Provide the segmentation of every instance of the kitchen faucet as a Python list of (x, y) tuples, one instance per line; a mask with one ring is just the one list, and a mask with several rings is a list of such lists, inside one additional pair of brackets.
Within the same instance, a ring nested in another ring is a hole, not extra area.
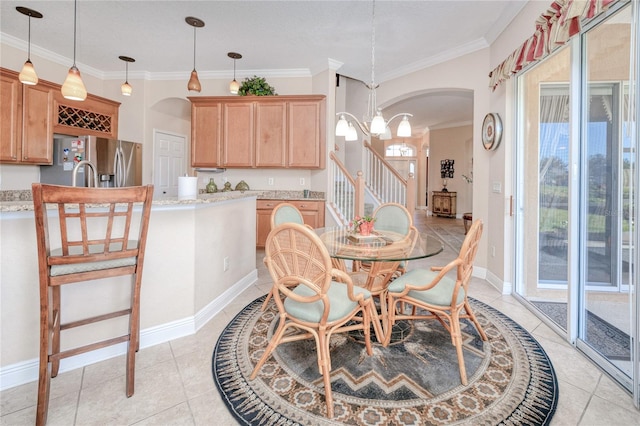
[(81, 165), (85, 165), (90, 167), (93, 172), (93, 178), (94, 186), (98, 188), (98, 178), (96, 169), (94, 164), (87, 160), (82, 160), (77, 163), (74, 168), (72, 173), (72, 186), (75, 187), (77, 186), (77, 176), (78, 170)]

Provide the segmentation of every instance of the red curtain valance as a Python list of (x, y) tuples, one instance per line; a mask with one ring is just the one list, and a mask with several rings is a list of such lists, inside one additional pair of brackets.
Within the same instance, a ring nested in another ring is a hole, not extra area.
[(549, 7), (536, 21), (536, 32), (489, 74), (490, 82), (489, 86), (493, 90), (504, 81), (520, 71), (523, 67), (532, 62), (544, 58), (572, 37), (580, 32), (582, 23), (591, 19), (605, 10), (612, 4), (619, 0), (555, 0)]

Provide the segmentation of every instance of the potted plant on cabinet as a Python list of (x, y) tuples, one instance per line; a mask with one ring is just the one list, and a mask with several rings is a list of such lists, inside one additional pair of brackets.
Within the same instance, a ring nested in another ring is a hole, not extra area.
[(263, 77), (259, 77), (254, 75), (254, 77), (250, 78), (249, 77), (245, 78), (238, 91), (238, 94), (242, 96), (251, 95), (262, 96), (277, 95), (273, 86), (269, 85)]

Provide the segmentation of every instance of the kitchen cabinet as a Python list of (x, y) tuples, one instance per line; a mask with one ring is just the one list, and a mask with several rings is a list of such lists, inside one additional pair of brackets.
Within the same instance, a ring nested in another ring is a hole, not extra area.
[(192, 104), (192, 167), (263, 168), (298, 168), (313, 169), (325, 167), (325, 97), (321, 95), (284, 95), (286, 96), (212, 97), (188, 97)]
[(291, 200), (274, 199), (270, 200), (257, 200), (256, 211), (256, 247), (264, 247), (266, 242), (267, 237), (270, 231), (270, 219), (273, 209), (278, 205), (285, 202), (294, 205), (301, 213), (303, 217), (304, 223), (314, 228), (324, 227), (325, 215), (325, 202), (322, 200)]
[(18, 150), (21, 134), (20, 130), (22, 105), (22, 85), (16, 77), (8, 75), (3, 72), (0, 75), (0, 161), (5, 162), (18, 162)]
[(222, 147), (223, 157), (223, 165), (226, 167), (253, 167), (254, 163), (254, 102), (235, 102), (223, 104), (223, 143)]
[(53, 164), (53, 133), (72, 135), (89, 135), (113, 138), (118, 138), (118, 112), (120, 103), (104, 98), (89, 94), (85, 101), (72, 101), (63, 98), (60, 85), (40, 79), (37, 85), (24, 85), (18, 81), (18, 73), (9, 69), (0, 68), (0, 112), (2, 120), (0, 124), (0, 162), (19, 164)]
[(297, 102), (293, 102), (289, 104), (289, 111), (288, 130), (289, 134), (288, 157), (288, 166), (298, 168), (324, 168), (325, 162), (324, 144), (325, 138), (324, 134), (325, 130), (325, 111), (324, 102), (310, 101), (301, 100)]
[(55, 119), (53, 129), (54, 133), (74, 135), (85, 135), (116, 139), (118, 138), (118, 116), (120, 103), (94, 95), (88, 94), (84, 101), (76, 101), (65, 99), (59, 89), (54, 91), (53, 107)]
[(57, 86), (42, 80), (36, 85), (32, 86), (21, 84), (18, 79), (18, 73), (3, 69), (0, 72), (1, 80), (1, 97), (2, 122), (0, 126), (0, 162), (20, 164), (51, 164), (53, 159), (53, 97)]
[(275, 102), (261, 102), (256, 104), (255, 117), (256, 117), (255, 162), (256, 167), (286, 167), (287, 127), (287, 103), (283, 101)]
[(432, 212), (434, 215), (450, 217), (456, 218), (456, 214), (457, 192), (450, 192), (434, 191), (432, 198)]
[(192, 103), (191, 112), (192, 121), (191, 126), (191, 163), (193, 167), (218, 167), (222, 165), (221, 149), (222, 141), (222, 106), (220, 102), (216, 101), (203, 101), (205, 102)]

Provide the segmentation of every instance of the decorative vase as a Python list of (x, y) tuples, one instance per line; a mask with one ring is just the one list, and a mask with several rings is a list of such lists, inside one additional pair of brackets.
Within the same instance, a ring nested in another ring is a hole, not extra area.
[(206, 193), (216, 193), (217, 191), (217, 186), (213, 178), (210, 178), (210, 180), (205, 189)]
[(366, 236), (370, 235), (373, 228), (374, 223), (372, 222), (364, 222), (359, 225), (359, 232), (362, 236)]

